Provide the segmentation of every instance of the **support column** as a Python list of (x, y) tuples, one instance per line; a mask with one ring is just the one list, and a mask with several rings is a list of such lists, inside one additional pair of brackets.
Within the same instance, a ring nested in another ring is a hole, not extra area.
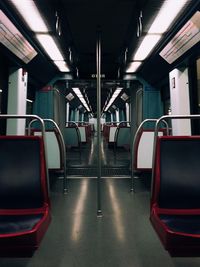
[(126, 103), (125, 107), (126, 105), (126, 121), (130, 121), (130, 107), (129, 103)]
[(98, 162), (98, 168), (97, 187), (97, 216), (100, 217), (102, 216), (101, 203), (101, 38), (100, 31), (98, 31), (97, 34), (96, 52), (96, 56), (97, 76), (97, 142)]
[[(66, 105), (66, 122), (70, 121), (69, 120), (69, 102), (67, 102)], [(65, 122), (65, 124), (66, 124), (66, 123)]]
[(119, 122), (120, 121), (119, 114), (119, 109), (116, 109), (115, 113), (116, 115), (116, 121)]
[[(171, 109), (171, 115), (190, 115), (190, 108), (189, 93), (188, 74), (188, 70), (187, 68), (183, 68), (181, 69), (174, 69), (174, 70), (170, 72), (169, 76), (170, 82), (170, 89)], [(191, 135), (191, 125), (190, 120), (184, 119), (186, 120), (180, 120), (176, 119), (178, 120), (172, 120), (172, 127), (173, 135)]]
[[(8, 114), (21, 115), (26, 115), (26, 108), (27, 88), (27, 84), (28, 76), (27, 72), (23, 69), (22, 68), (16, 69), (16, 68), (11, 70), (9, 77), (8, 96), (8, 105), (7, 112)], [(24, 135), (25, 133), (25, 119), (9, 119), (7, 122), (7, 135)]]

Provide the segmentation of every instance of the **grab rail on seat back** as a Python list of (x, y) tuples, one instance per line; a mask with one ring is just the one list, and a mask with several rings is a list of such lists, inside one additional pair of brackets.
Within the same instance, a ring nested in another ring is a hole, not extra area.
[[(79, 148), (80, 150), (81, 148), (81, 137), (79, 129), (77, 123), (72, 121), (70, 121), (66, 123), (66, 128), (71, 128), (75, 129), (77, 140), (77, 145)], [(70, 139), (69, 141), (67, 133), (64, 132), (64, 141), (66, 145), (71, 145), (73, 146), (74, 144), (69, 143)]]
[(116, 148), (119, 147), (123, 147), (129, 150), (130, 144), (130, 122), (128, 121), (121, 121), (118, 125), (115, 132), (114, 139), (114, 155), (116, 155)]
[[(64, 139), (61, 131), (60, 130), (60, 129), (55, 121), (51, 119), (43, 119), (44, 123), (48, 123), (48, 122), (54, 126), (58, 134), (59, 139), (58, 144), (59, 149), (61, 153), (61, 167), (63, 170), (63, 176), (64, 174), (63, 181), (63, 192), (66, 193), (68, 192), (68, 182), (67, 178), (66, 161), (66, 152)], [(36, 122), (36, 120), (32, 120), (29, 124), (28, 126), (28, 130), (29, 136), (31, 133), (31, 125)], [(47, 147), (47, 153), (52, 153), (52, 151), (49, 151), (48, 146)]]
[[(134, 162), (135, 161), (137, 157), (136, 152), (137, 154), (137, 150), (136, 147), (139, 141), (139, 137), (141, 136), (141, 132), (142, 132), (144, 126), (149, 123), (156, 123), (157, 121), (157, 119), (145, 119), (139, 126), (134, 136), (133, 141), (131, 145), (131, 187), (130, 191), (134, 191), (134, 176), (136, 169), (135, 171)], [(164, 119), (163, 122), (166, 128), (166, 133), (168, 136), (169, 132), (169, 126), (168, 124)], [(153, 149), (153, 142), (152, 144), (152, 151)], [(154, 156), (152, 155), (151, 155), (152, 158)], [(151, 153), (153, 154), (153, 152)], [(149, 154), (149, 151), (148, 152)]]
[(200, 119), (200, 115), (182, 115), (171, 116), (164, 116), (157, 120), (155, 130), (152, 180), (151, 203), (151, 208), (150, 219), (153, 226), (165, 248), (173, 256), (200, 256), (200, 181), (199, 177), (200, 169), (200, 136), (168, 136), (158, 137), (158, 131), (159, 125), (162, 120), (182, 119)]

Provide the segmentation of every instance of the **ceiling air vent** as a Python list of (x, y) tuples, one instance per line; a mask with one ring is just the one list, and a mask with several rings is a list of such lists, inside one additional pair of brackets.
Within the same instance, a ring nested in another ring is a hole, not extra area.
[(170, 64), (172, 63), (181, 56), (192, 47), (200, 41), (200, 13), (198, 10), (191, 18), (171, 40), (160, 53), (160, 56), (164, 59)]
[(24, 62), (27, 64), (28, 63), (38, 54), (35, 50), (29, 43), (22, 35), (13, 24), (1, 10), (0, 11), (0, 42), (5, 46), (13, 53)]

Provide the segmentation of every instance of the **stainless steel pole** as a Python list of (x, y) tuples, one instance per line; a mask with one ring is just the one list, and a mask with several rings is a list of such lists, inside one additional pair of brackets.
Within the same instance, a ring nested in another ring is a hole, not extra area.
[(98, 165), (97, 188), (97, 216), (100, 217), (102, 216), (101, 203), (101, 34), (99, 29), (97, 32), (96, 55), (96, 59), (97, 73), (97, 139)]

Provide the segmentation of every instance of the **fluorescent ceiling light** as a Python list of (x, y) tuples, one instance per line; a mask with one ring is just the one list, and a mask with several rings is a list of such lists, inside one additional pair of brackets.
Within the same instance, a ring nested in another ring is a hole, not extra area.
[(57, 61), (63, 61), (64, 59), (54, 40), (51, 35), (45, 34), (36, 34), (36, 36), (38, 40), (46, 52), (52, 60)]
[(162, 6), (158, 14), (150, 28), (148, 32), (149, 33), (157, 33), (161, 34), (166, 32), (171, 24), (186, 4), (187, 3), (190, 1), (186, 0), (166, 0)]
[(48, 32), (48, 29), (34, 1), (30, 0), (10, 0), (10, 1), (18, 11), (21, 15), (29, 27), (32, 31), (37, 32), (43, 33)]
[(152, 35), (147, 34), (144, 38), (137, 51), (136, 52), (136, 53), (133, 60), (138, 61), (143, 61), (150, 53), (161, 38), (162, 35), (156, 35), (152, 34)]
[(128, 70), (127, 68), (126, 73), (132, 73), (136, 71), (142, 63), (141, 61), (134, 61), (136, 62), (131, 62), (129, 66), (128, 65)]
[(107, 105), (105, 108), (105, 111), (109, 110), (108, 109), (112, 104), (115, 100), (122, 90), (124, 88), (117, 88), (114, 92)]
[(65, 61), (54, 61), (54, 63), (58, 68), (61, 72), (69, 72), (70, 71)]
[(89, 113), (90, 111), (90, 110), (87, 104), (87, 103), (84, 98), (79, 88), (75, 87), (76, 88), (72, 88), (72, 89), (82, 103), (87, 110)]
[[(144, 38), (136, 52), (133, 58), (133, 61), (141, 61), (145, 60), (148, 55), (149, 55), (161, 38), (163, 33), (165, 33), (176, 18), (180, 13), (181, 11), (191, 0), (165, 0), (159, 12), (148, 31), (147, 35)], [(125, 72), (129, 73), (134, 72), (138, 69), (139, 65), (143, 62), (132, 62), (128, 67), (127, 71)]]
[(82, 95), (79, 89), (80, 88), (72, 88), (72, 90), (77, 94), (75, 95), (80, 94)]

